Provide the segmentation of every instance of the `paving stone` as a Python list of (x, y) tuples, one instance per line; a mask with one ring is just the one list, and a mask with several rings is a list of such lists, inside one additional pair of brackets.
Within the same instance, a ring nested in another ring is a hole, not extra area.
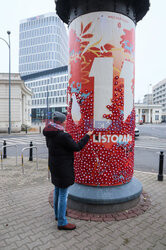
[(18, 241), (21, 239), (16, 235), (13, 237), (11, 237), (5, 240), (5, 242), (8, 244), (6, 245), (10, 245), (10, 244)]
[(3, 240), (1, 240), (0, 243), (0, 249), (1, 249), (6, 246), (6, 242)]
[(153, 246), (153, 248), (149, 248), (149, 250), (151, 249), (160, 250), (165, 250), (166, 248), (166, 246), (164, 245), (159, 242), (157, 242), (156, 245)]
[(71, 248), (72, 250), (72, 246), (78, 244), (76, 243), (80, 243), (79, 239), (76, 237), (72, 237), (71, 239), (65, 242), (63, 242), (63, 246), (67, 248), (66, 249), (68, 248), (69, 250)]
[[(48, 241), (48, 242), (39, 246), (39, 250), (50, 250), (53, 246), (54, 249), (61, 250), (59, 247), (60, 246), (57, 246), (54, 242), (50, 241)], [(56, 249), (55, 247), (56, 245)]]
[[(31, 240), (31, 243), (28, 243), (28, 247), (31, 249), (35, 248), (36, 247), (43, 245), (42, 244), (41, 240), (37, 239), (39, 240), (37, 240), (33, 242)], [(27, 245), (27, 244), (26, 243), (26, 245)]]
[[(25, 245), (21, 245), (21, 247), (18, 247), (17, 250), (29, 250), (30, 248), (29, 247)], [(36, 249), (35, 247), (34, 249)], [(39, 250), (39, 249), (38, 248), (38, 250)]]
[(12, 243), (12, 244), (4, 246), (3, 249), (4, 250), (16, 250), (17, 248), (16, 244), (14, 243)]
[[(139, 208), (135, 208), (125, 213), (119, 213), (115, 216), (109, 215), (104, 215), (102, 219), (100, 215), (90, 215), (90, 217), (101, 219), (101, 221), (86, 221), (79, 218), (72, 218), (68, 217), (69, 222), (77, 224), (77, 229), (71, 232), (61, 231), (57, 229), (57, 225), (54, 219), (53, 210), (48, 202), (48, 197), (54, 186), (47, 180), (47, 160), (40, 160), (39, 165), (40, 171), (35, 171), (32, 163), (26, 162), (26, 169), (24, 177), (21, 173), (20, 169), (14, 167), (10, 168), (10, 159), (4, 171), (0, 174), (0, 215), (0, 249), (5, 250), (17, 249), (18, 250), (31, 249), (42, 250), (50, 249), (62, 250), (69, 249), (74, 250), (78, 249), (95, 250), (130, 250), (166, 249), (166, 215), (165, 211), (166, 203), (166, 177), (162, 183), (156, 182), (156, 175), (149, 173), (143, 173), (139, 171), (135, 171), (135, 177), (142, 182), (144, 190), (144, 198)], [(83, 213), (84, 219), (87, 219), (88, 214)], [(128, 219), (125, 219), (126, 214), (132, 217)], [(148, 208), (144, 213), (145, 203)], [(104, 221), (104, 217), (111, 221)], [(81, 215), (76, 212), (75, 215)], [(151, 205), (149, 201), (150, 196)]]
[(166, 246), (166, 237), (163, 237), (159, 242), (165, 246)]
[(148, 249), (153, 248), (153, 244), (145, 240), (140, 244), (139, 243), (139, 248), (142, 249)]
[(25, 238), (16, 242), (16, 244), (18, 248), (23, 246), (23, 245), (27, 244), (27, 245), (32, 242), (30, 238), (28, 237)]

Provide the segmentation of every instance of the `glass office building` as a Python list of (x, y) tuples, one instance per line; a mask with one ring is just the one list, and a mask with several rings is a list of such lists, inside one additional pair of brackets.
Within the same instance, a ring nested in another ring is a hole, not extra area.
[(67, 31), (64, 24), (56, 14), (57, 13), (48, 13), (46, 14), (26, 19), (20, 21), (19, 54), (19, 70), (22, 80), (24, 80), (25, 84), (33, 93), (31, 111), (32, 122), (41, 122), (48, 118), (52, 118), (53, 111), (60, 111), (66, 114), (66, 95), (68, 80), (68, 67), (66, 66), (68, 63), (68, 38)]
[(63, 66), (68, 64), (68, 37), (66, 29), (63, 22), (61, 20), (55, 13), (48, 13), (46, 14), (26, 19), (20, 21), (19, 34), (19, 72), (21, 76), (23, 76), (37, 72), (42, 71)]
[(26, 76), (21, 76), (22, 79), (25, 83), (28, 88), (33, 92), (32, 101), (32, 107), (31, 112), (32, 122), (43, 122), (46, 118), (50, 119), (52, 118), (52, 114), (56, 111), (60, 111), (61, 112), (66, 113), (67, 104), (66, 103), (66, 98), (68, 82), (68, 69), (67, 65), (62, 67), (56, 68), (36, 73), (30, 74)]

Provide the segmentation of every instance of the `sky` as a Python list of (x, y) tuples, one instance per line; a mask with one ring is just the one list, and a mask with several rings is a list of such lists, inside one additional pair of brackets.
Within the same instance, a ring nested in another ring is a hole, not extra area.
[[(146, 15), (136, 26), (136, 41), (135, 74), (135, 102), (142, 101), (144, 95), (152, 92), (152, 86), (166, 78), (166, 16), (165, 18), (166, 0), (150, 0), (151, 5), (149, 11)], [(11, 73), (18, 73), (19, 46), (19, 21), (27, 18), (46, 13), (55, 11), (55, 5), (54, 0), (0, 0), (1, 5), (0, 12), (0, 37), (5, 39), (8, 43), (8, 39), (7, 30), (11, 31)], [(8, 73), (9, 66), (8, 59), (8, 48), (4, 41), (0, 40), (0, 73)]]

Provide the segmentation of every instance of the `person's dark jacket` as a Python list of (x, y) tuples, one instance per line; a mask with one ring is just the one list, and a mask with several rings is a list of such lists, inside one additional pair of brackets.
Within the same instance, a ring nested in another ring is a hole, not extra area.
[(74, 172), (74, 152), (79, 151), (86, 145), (90, 137), (86, 134), (77, 144), (72, 138), (71, 135), (61, 130), (57, 129), (51, 127), (51, 125), (48, 125), (48, 126), (44, 128), (43, 133), (44, 136), (46, 136), (46, 141), (49, 152), (49, 166), (51, 174), (52, 183), (56, 186), (58, 187), (65, 188), (73, 184), (75, 179)]

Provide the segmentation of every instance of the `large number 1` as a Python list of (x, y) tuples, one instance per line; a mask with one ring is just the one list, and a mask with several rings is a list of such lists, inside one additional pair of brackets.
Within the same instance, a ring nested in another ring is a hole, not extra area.
[[(91, 69), (89, 75), (90, 77), (94, 77), (94, 128), (98, 128), (98, 126), (99, 122), (103, 124), (103, 128), (104, 126), (105, 118), (103, 118), (103, 114), (109, 114), (109, 110), (105, 107), (110, 104), (113, 94), (113, 58), (95, 58)], [(126, 61), (125, 60), (121, 71), (120, 78), (124, 78), (124, 120), (126, 120), (128, 116), (131, 112), (133, 108), (133, 95), (131, 85), (132, 87), (133, 71), (133, 63)]]

